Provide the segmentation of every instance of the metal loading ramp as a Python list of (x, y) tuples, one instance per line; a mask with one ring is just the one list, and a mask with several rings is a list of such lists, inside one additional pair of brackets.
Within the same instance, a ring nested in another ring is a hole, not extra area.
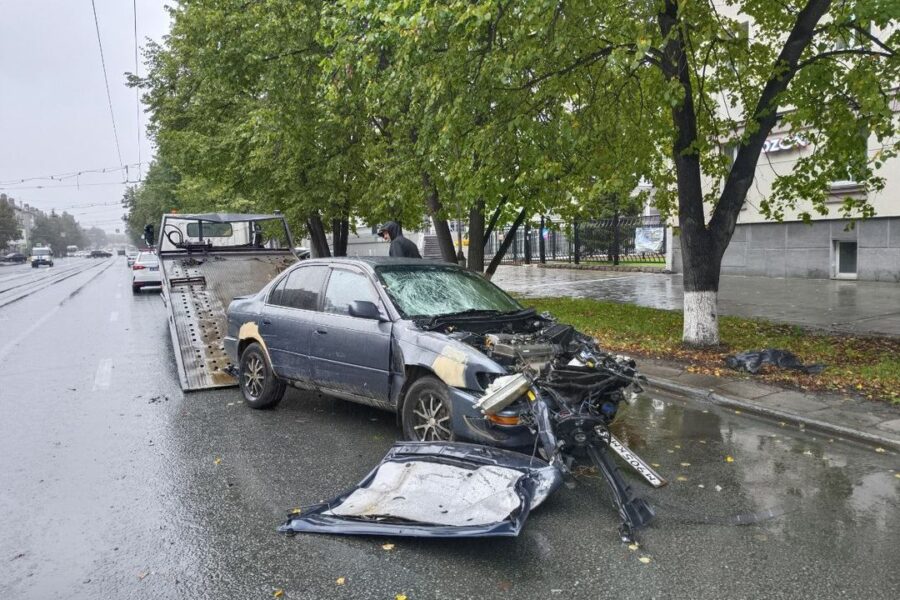
[(163, 257), (161, 264), (163, 272), (163, 296), (168, 305), (170, 330), (182, 390), (191, 391), (237, 385), (237, 380), (228, 372), (232, 365), (224, 350), (224, 338), (227, 333), (226, 309), (234, 297), (256, 293), (280, 272), (295, 261), (294, 256), (279, 254), (220, 254), (201, 256), (196, 255)]

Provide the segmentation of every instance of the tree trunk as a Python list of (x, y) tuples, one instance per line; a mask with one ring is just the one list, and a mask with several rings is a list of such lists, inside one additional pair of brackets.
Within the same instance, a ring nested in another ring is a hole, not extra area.
[(331, 255), (327, 241), (327, 236), (321, 218), (317, 213), (312, 213), (307, 220), (307, 225), (309, 232), (311, 243), (311, 255), (314, 257), (330, 257)]
[(442, 257), (444, 261), (456, 264), (457, 260), (451, 233), (446, 219), (440, 216), (442, 207), (436, 186), (427, 172), (422, 172), (422, 183), (425, 193), (425, 201), (428, 212), (432, 219), (435, 229)]
[(478, 274), (484, 272), (484, 246), (485, 242), (484, 229), (485, 225), (484, 210), (484, 198), (482, 197), (477, 199), (469, 214), (468, 255), (467, 267)]
[(347, 256), (347, 243), (348, 239), (349, 223), (345, 217), (341, 219), (332, 219), (332, 240), (333, 256)]
[(495, 210), (492, 215), (484, 235), (484, 244), (486, 245), (495, 228), (497, 222), (502, 212), (502, 210), (507, 201), (507, 196), (503, 195), (501, 198)]
[(486, 279), (490, 280), (495, 272), (511, 244), (514, 242), (517, 230), (525, 220), (526, 216), (526, 210), (524, 207), (520, 212), (491, 261), (484, 275)]
[(539, 243), (539, 259), (541, 264), (546, 264), (546, 247), (544, 235), (545, 225), (545, 218), (542, 214), (540, 218)]
[(698, 135), (693, 89), (683, 33), (678, 17), (679, 3), (675, 0), (664, 0), (658, 21), (662, 37), (667, 40), (660, 63), (665, 79), (679, 82), (685, 99), (671, 110), (676, 133), (673, 145), (673, 158), (677, 179), (679, 220), (684, 278), (684, 319), (683, 342), (697, 345), (715, 345), (719, 343), (717, 312), (717, 295), (722, 257), (730, 241), (740, 210), (753, 179), (762, 146), (778, 119), (778, 99), (787, 88), (799, 68), (800, 57), (809, 46), (819, 22), (830, 6), (830, 0), (808, 0), (796, 15), (793, 26), (752, 112), (755, 126), (740, 147), (708, 224), (705, 217), (699, 155), (696, 146)]

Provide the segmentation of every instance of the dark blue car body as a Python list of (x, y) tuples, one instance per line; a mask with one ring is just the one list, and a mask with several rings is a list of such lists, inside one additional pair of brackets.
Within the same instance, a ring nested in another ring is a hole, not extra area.
[[(510, 420), (509, 424), (499, 424), (487, 418), (474, 405), (492, 379), (509, 371), (477, 349), (444, 332), (430, 330), (418, 320), (403, 318), (376, 273), (379, 266), (398, 266), (459, 269), (456, 265), (432, 261), (372, 257), (305, 260), (286, 270), (253, 296), (234, 298), (227, 310), (228, 329), (224, 344), (226, 353), (234, 365), (239, 365), (243, 351), (254, 343), (262, 347), (276, 377), (289, 385), (401, 413), (405, 392), (415, 380), (424, 376), (435, 376), (447, 386), (454, 439), (514, 448), (531, 445), (535, 437), (527, 427)], [(379, 313), (361, 317), (325, 304), (326, 291), (345, 281), (342, 299), (372, 301)], [(304, 281), (307, 289), (299, 292), (288, 284), (291, 277)], [(506, 319), (536, 319), (532, 310)], [(516, 408), (510, 408), (507, 414), (516, 414)]]

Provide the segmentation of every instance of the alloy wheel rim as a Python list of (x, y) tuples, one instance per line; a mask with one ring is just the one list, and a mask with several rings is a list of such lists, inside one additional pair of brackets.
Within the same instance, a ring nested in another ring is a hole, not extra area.
[(452, 433), (448, 427), (450, 418), (449, 412), (441, 399), (437, 398), (434, 394), (428, 393), (419, 398), (413, 411), (415, 418), (413, 429), (419, 441), (445, 441), (451, 439)]
[(262, 361), (256, 356), (251, 356), (247, 363), (244, 374), (244, 386), (251, 397), (255, 399), (259, 397), (263, 390), (265, 373)]

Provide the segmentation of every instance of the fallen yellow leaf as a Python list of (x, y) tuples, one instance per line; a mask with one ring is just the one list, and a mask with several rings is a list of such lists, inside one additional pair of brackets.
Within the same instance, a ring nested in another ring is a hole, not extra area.
[(215, 465), (219, 465), (222, 461), (221, 457), (216, 457), (213, 462), (214, 462)]
[(875, 452), (880, 453), (884, 453), (887, 451), (882, 447), (877, 447), (875, 450)]
[(649, 564), (651, 561), (650, 557), (646, 556), (643, 556), (639, 558), (639, 561), (644, 564)]
[(687, 462), (683, 462), (679, 464), (683, 467), (687, 467), (691, 466), (691, 463)]
[(725, 462), (729, 463), (733, 463), (734, 462), (734, 458), (730, 455), (725, 457)]
[(404, 594), (398, 594), (395, 596), (395, 600), (408, 600), (408, 597)]
[(651, 463), (651, 467), (652, 466), (655, 468), (660, 468), (661, 466), (660, 464), (656, 463)]
[(639, 547), (640, 546), (636, 543), (633, 543), (628, 546), (629, 550), (636, 551)]
[(681, 449), (681, 446), (677, 444), (674, 447), (677, 449)]
[(275, 598), (279, 598), (283, 596), (285, 594), (284, 593), (283, 589), (278, 588), (273, 591), (273, 595)]
[(345, 577), (340, 577), (336, 579), (336, 584), (339, 585), (344, 585), (346, 581)]
[(894, 477), (900, 479), (900, 473), (895, 473)]
[(384, 550), (388, 551), (392, 550), (395, 546), (395, 544), (391, 543), (386, 543), (381, 546)]
[(682, 475), (680, 475), (676, 477), (677, 482), (678, 481), (687, 481), (688, 479), (688, 478)]
[(734, 410), (734, 413), (737, 414), (741, 414), (741, 411), (739, 410)]
[(298, 514), (302, 513), (302, 508), (292, 508), (289, 514)]

